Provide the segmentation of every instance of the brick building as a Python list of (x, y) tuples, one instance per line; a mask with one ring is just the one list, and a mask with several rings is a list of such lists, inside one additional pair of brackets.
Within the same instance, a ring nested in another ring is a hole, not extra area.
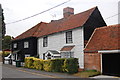
[(85, 62), (84, 66), (85, 64), (85, 69), (95, 69), (102, 72), (104, 74), (115, 75), (120, 76), (120, 61), (119, 63), (120, 59), (120, 24), (115, 25), (107, 26), (95, 29), (93, 33), (86, 46), (84, 52), (85, 50), (84, 57)]

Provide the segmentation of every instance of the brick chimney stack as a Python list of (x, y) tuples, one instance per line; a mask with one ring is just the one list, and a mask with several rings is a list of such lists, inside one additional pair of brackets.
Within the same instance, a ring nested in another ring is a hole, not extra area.
[(67, 7), (63, 9), (63, 14), (64, 18), (70, 17), (69, 16), (74, 14), (74, 8), (68, 7)]

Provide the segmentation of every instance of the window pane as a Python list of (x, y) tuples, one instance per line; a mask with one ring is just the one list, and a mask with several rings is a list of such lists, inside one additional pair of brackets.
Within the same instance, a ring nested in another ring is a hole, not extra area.
[(67, 33), (66, 31), (66, 43), (72, 43), (72, 31), (68, 31)]
[(61, 52), (61, 58), (73, 58), (74, 56), (74, 52), (69, 51), (67, 52)]
[(43, 37), (43, 47), (47, 47), (47, 40), (48, 42), (47, 38), (48, 37)]
[(17, 48), (17, 43), (14, 43), (13, 48)]
[(24, 48), (29, 48), (29, 42), (24, 42)]

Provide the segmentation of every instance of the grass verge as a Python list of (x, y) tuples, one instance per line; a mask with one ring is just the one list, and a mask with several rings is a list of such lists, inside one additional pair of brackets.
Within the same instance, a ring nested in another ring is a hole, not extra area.
[(91, 77), (102, 74), (98, 71), (94, 70), (85, 70), (87, 71), (82, 71), (75, 74), (73, 75), (76, 76), (83, 78), (87, 78)]

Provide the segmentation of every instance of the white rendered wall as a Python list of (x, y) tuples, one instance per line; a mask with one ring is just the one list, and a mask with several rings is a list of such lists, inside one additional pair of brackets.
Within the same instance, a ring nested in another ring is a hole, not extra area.
[(65, 32), (67, 31), (57, 33), (50, 35), (48, 35), (48, 47), (43, 47), (43, 37), (40, 37), (38, 40), (38, 54), (41, 56), (39, 56), (42, 60), (43, 58), (43, 53), (45, 53), (49, 50), (58, 50), (58, 51), (65, 46), (70, 45), (75, 45), (75, 46), (72, 51), (74, 51), (74, 56), (75, 58), (79, 58), (79, 64), (80, 68), (84, 68), (84, 55), (83, 51), (84, 47), (84, 41), (83, 32), (83, 28), (76, 28), (78, 29), (73, 29), (72, 32), (73, 43), (69, 44), (66, 44), (66, 36)]

